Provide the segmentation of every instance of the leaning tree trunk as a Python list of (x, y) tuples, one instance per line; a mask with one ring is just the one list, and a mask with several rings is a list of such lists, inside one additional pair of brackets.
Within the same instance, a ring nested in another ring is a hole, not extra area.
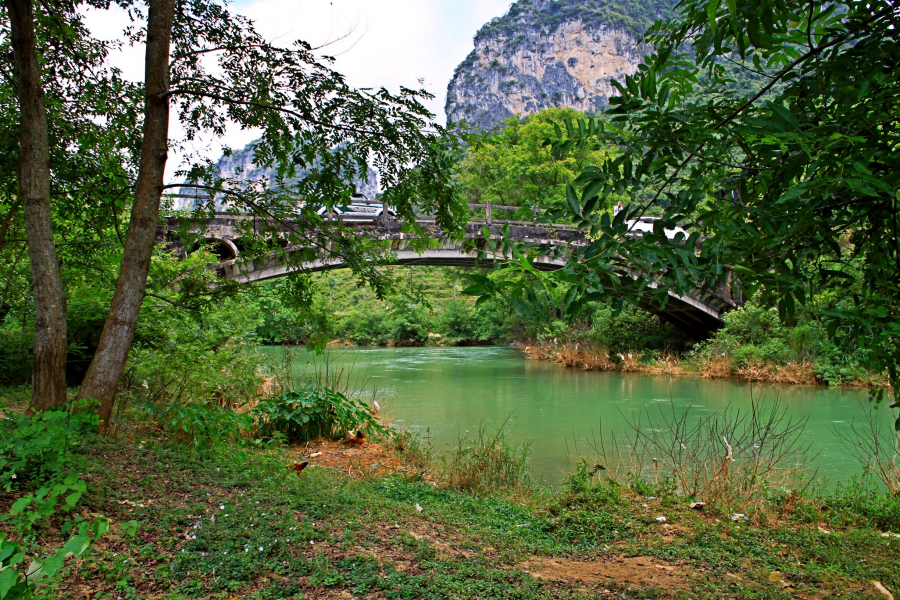
[(112, 302), (96, 352), (80, 389), (79, 398), (93, 398), (100, 402), (100, 416), (104, 430), (109, 426), (118, 385), (124, 370), (146, 289), (146, 284), (153, 251), (168, 150), (170, 45), (175, 4), (174, 0), (149, 0), (145, 66), (145, 115), (142, 150), (130, 223), (125, 243), (124, 254)]
[(19, 134), (20, 144), (20, 158), (18, 192), (23, 208), (35, 299), (35, 334), (32, 408), (39, 410), (61, 406), (66, 403), (65, 369), (66, 365), (66, 316), (65, 295), (53, 238), (50, 199), (50, 180), (48, 126), (36, 44), (32, 0), (6, 0), (10, 23), (10, 35), (14, 53), (15, 82), (17, 86), (21, 117)]

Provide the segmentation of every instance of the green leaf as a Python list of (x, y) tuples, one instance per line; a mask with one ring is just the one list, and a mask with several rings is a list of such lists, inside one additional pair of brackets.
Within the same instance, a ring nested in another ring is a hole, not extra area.
[(36, 558), (32, 560), (32, 561), (26, 571), (25, 579), (29, 582), (34, 583), (43, 579), (46, 574), (43, 569), (43, 562)]
[(781, 104), (769, 103), (770, 108), (786, 122), (796, 129), (800, 128), (800, 124), (788, 108)]
[(571, 183), (567, 183), (566, 188), (566, 197), (569, 208), (573, 214), (580, 217), (582, 213), (577, 193), (574, 187)]
[(807, 187), (804, 183), (793, 187), (783, 194), (776, 202), (776, 204), (783, 204), (790, 201), (800, 197), (807, 193)]
[(31, 504), (34, 499), (34, 495), (30, 494), (23, 497), (14, 502), (10, 510), (10, 515), (17, 515), (21, 513)]
[(82, 496), (82, 492), (73, 492), (66, 497), (65, 502), (66, 506), (73, 509)]
[(721, 0), (710, 0), (707, 5), (707, 17), (711, 28), (715, 31), (717, 24), (717, 19), (716, 19), (719, 8), (721, 4)]
[(7, 597), (10, 591), (18, 583), (18, 573), (16, 569), (11, 568), (0, 570), (0, 600)]
[(81, 536), (76, 536), (70, 539), (60, 551), (63, 557), (74, 556), (78, 557), (87, 550), (90, 545), (91, 541), (89, 537), (85, 535)]
[(43, 562), (40, 572), (40, 577), (38, 578), (36, 574), (29, 577), (29, 581), (36, 581), (39, 579), (54, 577), (65, 565), (64, 557), (58, 553), (57, 555), (48, 557)]

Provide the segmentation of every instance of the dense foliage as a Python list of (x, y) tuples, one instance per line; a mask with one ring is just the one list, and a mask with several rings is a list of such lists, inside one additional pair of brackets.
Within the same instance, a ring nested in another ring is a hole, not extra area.
[[(555, 148), (562, 152), (584, 145), (618, 145), (619, 155), (584, 170), (569, 192), (566, 210), (595, 240), (572, 256), (568, 268), (552, 277), (534, 273), (530, 287), (565, 300), (566, 312), (575, 316), (586, 303), (600, 298), (636, 304), (649, 297), (664, 305), (668, 289), (684, 294), (693, 288), (727, 283), (732, 274), (747, 296), (758, 294), (765, 306), (776, 306), (783, 322), (795, 319), (799, 308), (825, 292), (840, 298), (820, 314), (831, 336), (865, 347), (869, 368), (889, 371), (895, 384), (899, 382), (900, 342), (900, 245), (898, 241), (897, 82), (892, 74), (900, 52), (896, 39), (897, 9), (893, 3), (712, 2), (684, 1), (678, 18), (653, 28), (648, 36), (657, 50), (636, 75), (622, 81), (607, 119), (571, 121), (557, 132)], [(655, 205), (666, 209), (653, 233), (634, 238), (629, 220), (642, 216)], [(752, 94), (728, 77), (734, 66), (760, 75), (766, 83)], [(632, 204), (616, 218), (601, 208), (612, 194), (628, 193)], [(551, 248), (509, 248), (523, 258), (522, 273), (531, 274), (528, 258)], [(691, 235), (669, 239), (663, 230), (687, 220)], [(505, 291), (518, 301), (529, 302), (526, 287)], [(479, 294), (498, 292), (482, 285)], [(635, 282), (628, 274), (643, 273)]]

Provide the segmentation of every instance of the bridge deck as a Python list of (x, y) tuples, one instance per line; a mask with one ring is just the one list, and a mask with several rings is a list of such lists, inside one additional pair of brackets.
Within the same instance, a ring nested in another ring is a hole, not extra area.
[[(412, 238), (402, 231), (403, 224), (395, 220), (387, 221), (357, 218), (344, 220), (347, 225), (357, 228), (361, 234), (390, 242), (393, 259), (389, 264), (400, 265), (463, 267), (492, 267), (495, 263), (509, 261), (505, 256), (489, 256), (480, 258), (477, 248), (485, 249), (484, 227), (493, 239), (499, 239), (504, 234), (500, 222), (468, 224), (463, 239), (453, 240), (443, 237), (433, 220), (422, 219), (428, 234), (440, 241), (439, 246), (420, 252), (413, 250)], [(297, 271), (312, 272), (346, 268), (343, 258), (325, 253), (311, 261), (298, 258), (307, 249), (289, 247), (262, 257), (246, 258), (240, 256), (241, 238), (250, 218), (228, 215), (219, 215), (196, 225), (194, 233), (218, 245), (223, 262), (215, 267), (222, 276), (238, 282), (251, 283), (284, 276)], [(723, 314), (739, 305), (741, 300), (729, 286), (721, 285), (714, 292), (697, 290), (688, 295), (678, 295), (670, 292), (667, 306), (660, 308), (645, 302), (642, 307), (673, 324), (696, 339), (704, 339), (721, 325)], [(584, 245), (590, 242), (583, 232), (570, 227), (554, 228), (530, 224), (510, 224), (510, 236), (519, 241), (564, 247)], [(566, 265), (566, 258), (541, 257), (533, 263), (536, 270), (551, 271), (561, 269)], [(176, 248), (180, 243), (175, 233), (181, 223), (173, 220), (160, 228), (159, 236)], [(631, 223), (636, 231), (646, 231), (652, 228), (652, 221)], [(682, 230), (670, 232), (672, 236)]]

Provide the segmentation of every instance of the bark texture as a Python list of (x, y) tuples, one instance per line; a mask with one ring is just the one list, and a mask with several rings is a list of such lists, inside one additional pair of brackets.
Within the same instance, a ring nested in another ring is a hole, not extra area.
[(23, 208), (35, 299), (35, 334), (32, 409), (39, 410), (61, 406), (66, 403), (65, 369), (67, 345), (65, 291), (62, 281), (53, 238), (50, 197), (50, 177), (48, 127), (35, 34), (33, 8), (30, 0), (5, 0), (10, 20), (10, 35), (14, 53), (14, 69), (21, 115), (19, 135), (20, 153), (18, 192)]
[(97, 350), (79, 392), (79, 398), (92, 398), (100, 401), (100, 415), (103, 430), (108, 427), (113, 411), (115, 397), (132, 342), (141, 306), (145, 296), (147, 279), (153, 251), (168, 150), (169, 100), (169, 70), (170, 46), (175, 4), (174, 0), (149, 0), (145, 66), (145, 115), (142, 150), (133, 206), (123, 257), (114, 295)]

